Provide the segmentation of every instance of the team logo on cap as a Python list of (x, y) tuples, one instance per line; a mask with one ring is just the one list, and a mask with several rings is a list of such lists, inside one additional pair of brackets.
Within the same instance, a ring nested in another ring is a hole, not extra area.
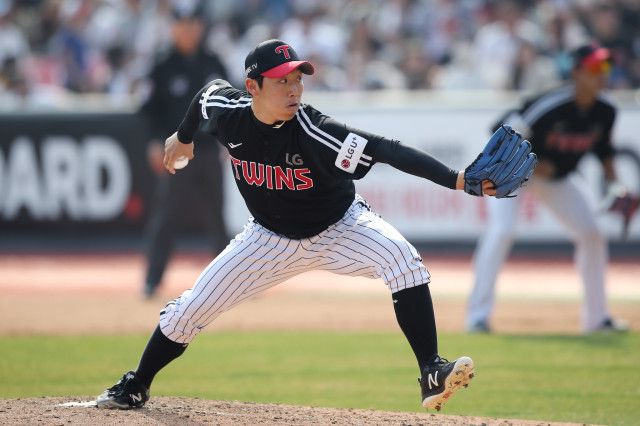
[(290, 59), (290, 55), (289, 52), (290, 46), (285, 44), (285, 45), (276, 46), (275, 51), (277, 54), (283, 53), (286, 60)]

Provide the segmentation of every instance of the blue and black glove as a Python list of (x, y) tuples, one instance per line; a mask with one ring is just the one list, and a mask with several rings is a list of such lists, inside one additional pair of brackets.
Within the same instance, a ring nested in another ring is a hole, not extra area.
[(495, 198), (515, 197), (515, 193), (531, 176), (537, 163), (537, 156), (531, 152), (531, 145), (529, 141), (523, 139), (520, 134), (516, 132), (508, 126), (502, 125), (492, 136), (481, 153), (464, 171), (464, 191), (472, 195), (482, 196), (482, 181), (487, 180), (492, 182), (496, 192)]

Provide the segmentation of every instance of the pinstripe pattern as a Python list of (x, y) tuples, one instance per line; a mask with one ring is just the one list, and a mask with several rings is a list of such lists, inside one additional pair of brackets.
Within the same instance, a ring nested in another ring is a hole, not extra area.
[(392, 293), (429, 282), (430, 276), (415, 248), (394, 228), (367, 207), (361, 197), (357, 197), (341, 220), (314, 237), (300, 240), (293, 240), (272, 232), (251, 220), (242, 232), (236, 236), (229, 246), (204, 269), (193, 287), (171, 302), (161, 311), (160, 326), (164, 334), (175, 342), (188, 343), (207, 325), (219, 315), (245, 300), (298, 274), (312, 270), (323, 270), (342, 275), (382, 278)]

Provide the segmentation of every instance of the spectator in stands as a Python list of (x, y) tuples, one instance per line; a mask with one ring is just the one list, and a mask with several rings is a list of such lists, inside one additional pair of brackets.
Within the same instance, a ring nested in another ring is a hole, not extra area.
[(511, 90), (528, 91), (540, 91), (548, 89), (556, 85), (559, 81), (559, 74), (552, 59), (549, 57), (541, 54), (539, 48), (532, 42), (522, 39), (519, 44), (516, 56), (509, 76), (509, 80), (506, 88)]
[[(635, 51), (639, 48), (633, 44), (640, 41), (638, 37), (638, 25), (640, 25), (639, 11), (631, 8), (624, 8), (614, 2), (598, 1), (588, 15), (588, 24), (595, 38), (610, 50), (615, 61), (611, 73), (610, 84), (611, 88), (627, 89), (631, 87), (634, 79), (632, 65)], [(625, 19), (623, 13), (627, 14)]]
[(14, 60), (19, 57), (23, 56), (28, 52), (29, 48), (26, 37), (22, 29), (13, 22), (13, 7), (12, 2), (6, 1), (0, 2), (0, 65), (9, 60)]
[(478, 79), (476, 84), (482, 88), (497, 89), (509, 89), (509, 77), (516, 62), (522, 39), (527, 40), (532, 43), (539, 43), (542, 39), (542, 33), (540, 28), (526, 18), (522, 7), (517, 0), (498, 0), (496, 4), (494, 21), (480, 28), (475, 37), (472, 50), (474, 69), (476, 70)]
[[(216, 20), (207, 44), (221, 53), (226, 66), (233, 70), (240, 69), (243, 58), (238, 54), (266, 38), (279, 36), (293, 42), (327, 72), (321, 81), (314, 83), (313, 90), (363, 90), (407, 87), (416, 88), (509, 89), (530, 86), (521, 59), (533, 52), (519, 43), (523, 38), (535, 47), (535, 60), (526, 67), (547, 69), (551, 58), (562, 77), (569, 78), (569, 60), (564, 53), (594, 38), (611, 50), (616, 62), (612, 75), (612, 88), (640, 88), (640, 2), (630, 0), (560, 1), (483, 0), (462, 2), (450, 0), (321, 0), (287, 1), (275, 0), (227, 1), (206, 2), (206, 17)], [(6, 0), (0, 2), (0, 58), (17, 39), (6, 35), (6, 28), (17, 28), (29, 42), (18, 60), (17, 69), (24, 69), (28, 91), (51, 90), (51, 86), (68, 87), (79, 93), (97, 91), (113, 93), (121, 106), (139, 78), (147, 73), (154, 54), (167, 48), (168, 11), (173, 0), (78, 0), (74, 1), (42, 0), (19, 2)], [(243, 75), (230, 75), (230, 81), (241, 82)], [(423, 79), (418, 74), (422, 68), (430, 75)]]

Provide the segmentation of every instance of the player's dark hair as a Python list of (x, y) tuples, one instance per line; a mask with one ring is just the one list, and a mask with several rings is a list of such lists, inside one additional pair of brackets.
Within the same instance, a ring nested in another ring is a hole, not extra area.
[(259, 88), (262, 89), (262, 88), (264, 77), (265, 76), (259, 75), (254, 78), (254, 79), (257, 83)]

